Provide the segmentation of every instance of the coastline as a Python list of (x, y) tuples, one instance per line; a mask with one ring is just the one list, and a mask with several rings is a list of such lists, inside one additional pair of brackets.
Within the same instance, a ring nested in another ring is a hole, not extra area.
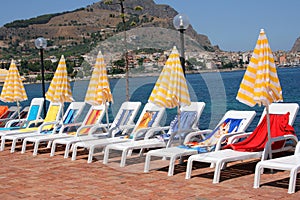
[[(201, 70), (187, 71), (184, 73), (189, 74), (200, 74), (204, 73), (223, 72), (241, 71), (245, 71), (247, 69), (245, 68), (229, 68), (227, 69), (211, 69)], [(160, 74), (160, 72), (149, 72), (133, 73), (129, 72), (129, 78), (142, 77), (152, 77), (159, 76)], [(126, 78), (126, 74), (113, 74), (115, 75), (108, 74), (108, 78), (113, 79), (119, 79)], [(69, 80), (72, 82), (73, 81), (83, 80), (82, 81), (86, 80), (90, 80), (90, 77), (85, 77), (83, 78), (77, 78)], [(41, 83), (40, 79), (39, 81), (31, 82), (23, 82), (24, 85), (31, 84), (37, 84)], [(292, 66), (288, 67), (277, 67), (280, 68), (289, 68), (300, 67), (298, 66)], [(3, 86), (4, 82), (0, 82), (0, 86)], [(45, 81), (46, 83), (50, 83), (52, 81)]]

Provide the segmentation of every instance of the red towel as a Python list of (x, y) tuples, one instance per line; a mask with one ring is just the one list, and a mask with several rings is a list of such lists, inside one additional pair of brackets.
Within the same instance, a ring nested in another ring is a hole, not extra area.
[[(265, 116), (261, 123), (260, 123), (250, 136), (244, 140), (240, 142), (233, 144), (229, 144), (225, 146), (224, 145), (224, 149), (231, 149), (239, 151), (250, 151), (248, 152), (262, 151), (264, 148), (268, 140), (267, 121), (266, 116)], [(270, 114), (270, 120), (271, 138), (290, 134), (296, 135), (293, 127), (288, 124), (289, 120), (289, 113), (281, 115), (277, 114)], [(276, 143), (272, 144), (272, 149), (277, 149), (281, 147), (285, 143), (283, 142), (274, 142)]]

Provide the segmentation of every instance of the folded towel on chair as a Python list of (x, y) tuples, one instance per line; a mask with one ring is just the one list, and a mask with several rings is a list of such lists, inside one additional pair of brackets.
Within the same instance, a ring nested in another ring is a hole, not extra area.
[[(226, 149), (233, 149), (239, 151), (250, 151), (248, 152), (262, 151), (264, 148), (268, 140), (267, 121), (266, 116), (265, 116), (262, 121), (256, 128), (250, 136), (244, 140), (240, 142), (232, 144), (227, 145), (222, 148)], [(270, 121), (271, 137), (275, 137), (282, 136), (288, 134), (295, 134), (294, 128), (288, 124), (289, 120), (289, 114), (291, 113), (287, 113), (282, 115), (276, 114), (270, 114)], [(276, 143), (272, 144), (272, 149), (276, 149), (281, 148), (284, 143), (282, 142), (274, 142)]]

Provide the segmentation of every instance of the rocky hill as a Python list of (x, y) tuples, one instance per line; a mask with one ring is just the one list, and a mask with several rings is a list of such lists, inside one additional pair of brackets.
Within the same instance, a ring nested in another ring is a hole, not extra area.
[(293, 53), (297, 52), (300, 52), (300, 37), (298, 37), (295, 42), (291, 50), (291, 52), (295, 52)]
[[(0, 57), (13, 55), (28, 56), (32, 55), (34, 48), (34, 41), (37, 37), (42, 36), (48, 40), (48, 51), (55, 50), (58, 54), (61, 52), (70, 52), (70, 54), (77, 55), (85, 54), (90, 51), (93, 46), (123, 31), (123, 27), (119, 16), (120, 10), (119, 5), (107, 5), (100, 1), (84, 8), (80, 8), (74, 11), (61, 13), (49, 14), (26, 20), (20, 20), (7, 24), (0, 28)], [(174, 17), (178, 12), (168, 5), (158, 5), (152, 0), (126, 0), (124, 2), (126, 9), (128, 23), (127, 28), (134, 29), (152, 27), (156, 27), (174, 30), (172, 21)], [(199, 34), (190, 26), (185, 32), (198, 46), (200, 50), (214, 51), (216, 47), (212, 46), (207, 36)], [(158, 41), (165, 41), (174, 42), (174, 37), (170, 37), (168, 34), (159, 34)], [(133, 8), (136, 6), (143, 6), (143, 11), (137, 11), (128, 8)]]

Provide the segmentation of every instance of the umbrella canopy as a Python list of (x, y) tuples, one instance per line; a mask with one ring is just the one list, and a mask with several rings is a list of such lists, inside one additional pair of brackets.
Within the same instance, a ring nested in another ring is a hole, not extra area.
[(19, 72), (17, 68), (14, 60), (12, 60), (10, 65), (9, 70), (4, 83), (2, 91), (0, 96), (0, 100), (6, 102), (17, 102), (18, 110), (18, 114), (20, 110), (19, 103), (21, 101), (23, 101), (27, 100), (27, 95), (20, 76)]
[[(269, 111), (269, 104), (283, 100), (282, 95), (282, 91), (278, 77), (273, 55), (271, 49), (269, 45), (268, 40), (263, 29), (261, 29), (256, 45), (249, 64), (245, 73), (238, 92), (236, 99), (241, 102), (247, 105), (252, 107), (257, 104), (266, 106), (268, 136), (268, 138), (271, 138), (270, 124)], [(270, 159), (271, 157), (271, 150), (270, 152)]]
[(162, 107), (171, 108), (183, 106), (187, 106), (191, 104), (190, 97), (185, 77), (182, 68), (180, 61), (180, 56), (178, 51), (175, 46), (174, 46), (172, 51), (154, 87), (148, 101)]
[(236, 99), (245, 104), (252, 107), (257, 104), (267, 106), (273, 102), (282, 101), (282, 92), (279, 80), (277, 74), (276, 66), (274, 60), (273, 54), (269, 45), (268, 40), (263, 29), (261, 29), (258, 39), (249, 64), (245, 73), (238, 92)]
[(111, 92), (107, 75), (106, 65), (105, 64), (103, 54), (99, 51), (97, 56), (96, 61), (92, 75), (89, 84), (86, 94), (85, 101), (86, 102), (92, 105), (98, 105), (105, 104), (106, 108), (106, 118), (108, 129), (109, 127), (109, 119), (108, 115), (107, 102), (113, 102), (113, 98)]
[(0, 100), (1, 100), (5, 102), (12, 102), (23, 101), (27, 100), (27, 95), (24, 88), (19, 72), (17, 68), (14, 60), (12, 60), (10, 65), (9, 70), (4, 83), (2, 91), (0, 96)]
[(45, 95), (46, 99), (52, 102), (57, 103), (71, 102), (74, 101), (72, 95), (70, 83), (68, 78), (66, 64), (64, 56), (62, 55), (57, 68), (54, 75), (47, 92)]
[(85, 103), (86, 102), (92, 105), (99, 105), (103, 104), (107, 102), (113, 102), (113, 98), (111, 92), (107, 75), (106, 66), (104, 62), (104, 58), (101, 52), (102, 51), (99, 51), (91, 78), (89, 84), (86, 95), (85, 99)]

